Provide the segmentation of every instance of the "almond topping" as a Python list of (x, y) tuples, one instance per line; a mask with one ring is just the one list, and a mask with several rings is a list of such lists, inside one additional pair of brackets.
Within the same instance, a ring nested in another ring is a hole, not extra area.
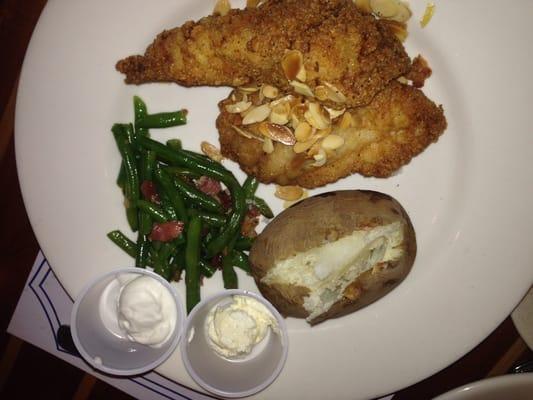
[(301, 52), (297, 50), (291, 50), (286, 52), (282, 59), (281, 64), (283, 70), (286, 78), (290, 81), (297, 79), (303, 82), (306, 80), (306, 74), (305, 69), (303, 63), (303, 57)]
[(277, 97), (279, 93), (279, 90), (275, 87), (271, 85), (264, 85), (263, 87), (262, 85), (261, 91), (264, 97), (271, 99), (273, 99)]
[(433, 16), (435, 11), (435, 5), (436, 4), (430, 3), (426, 5), (426, 8), (423, 16), (420, 22), (421, 27), (424, 28), (429, 23)]
[(266, 137), (264, 140), (263, 145), (263, 151), (268, 154), (271, 154), (274, 150), (273, 142), (270, 138)]
[(272, 109), (271, 113), (269, 116), (269, 121), (276, 124), (283, 125), (287, 124), (289, 120), (289, 116), (291, 108), (289, 102), (285, 102), (275, 105), (277, 106), (272, 106), (272, 102), (270, 105)]
[(230, 11), (231, 7), (229, 0), (217, 0), (213, 11), (213, 15), (217, 15), (224, 16)]
[(368, 13), (372, 13), (372, 10), (370, 6), (370, 1), (368, 0), (353, 0), (353, 1), (357, 8), (358, 8), (362, 11)]
[(206, 141), (202, 141), (200, 147), (202, 152), (206, 155), (211, 159), (218, 162), (221, 162), (224, 158), (218, 148), (212, 144)]
[(327, 91), (327, 98), (337, 103), (345, 103), (347, 100), (346, 96), (336, 87), (333, 85), (325, 81), (321, 83), (326, 87)]
[(253, 139), (258, 140), (262, 142), (264, 141), (264, 138), (261, 138), (255, 135), (250, 132), (240, 128), (234, 125), (231, 125), (234, 130), (240, 135), (244, 137), (249, 139)]
[(269, 117), (271, 110), (268, 104), (264, 104), (259, 106), (252, 108), (247, 112), (242, 121), (242, 125), (247, 125), (263, 121)]
[(238, 90), (245, 93), (252, 93), (257, 92), (260, 88), (256, 86), (246, 87), (241, 87), (243, 86), (239, 87), (238, 86)]
[(296, 93), (312, 98), (314, 97), (314, 95), (310, 87), (300, 82), (294, 80), (289, 82), (289, 83), (294, 89)]
[(343, 115), (339, 124), (339, 128), (342, 129), (346, 129), (352, 127), (354, 127), (355, 124), (354, 123), (353, 118), (350, 112), (345, 112)]
[(304, 191), (301, 187), (297, 186), (281, 186), (277, 185), (276, 187), (275, 196), (283, 200), (292, 201), (294, 201), (300, 199), (304, 193)]
[(378, 17), (383, 18), (389, 18), (395, 16), (398, 12), (398, 0), (370, 0), (369, 4), (372, 10)]
[(245, 111), (251, 107), (252, 103), (247, 101), (242, 101), (232, 104), (227, 104), (225, 107), (226, 111), (230, 113), (240, 113)]
[(300, 142), (301, 141), (296, 142), (296, 143), (293, 147), (293, 149), (294, 153), (299, 154), (305, 152), (313, 146), (318, 139), (319, 138), (313, 137), (312, 136), (309, 140)]
[(412, 14), (408, 6), (402, 2), (398, 0), (398, 6), (396, 15), (389, 19), (402, 23), (406, 23), (410, 18)]
[(315, 86), (314, 93), (315, 95), (318, 100), (323, 101), (327, 100), (328, 98), (328, 90), (324, 85), (320, 85), (316, 87)]
[(299, 124), (300, 123), (305, 121), (305, 117), (304, 115), (307, 110), (307, 105), (303, 104), (298, 104), (291, 109), (290, 117), (291, 121), (292, 128), (296, 128)]
[(321, 148), (318, 153), (313, 156), (313, 157), (315, 161), (312, 165), (316, 167), (320, 167), (324, 165), (327, 161), (327, 156), (324, 149), (322, 148)]
[(266, 137), (286, 145), (295, 145), (296, 141), (295, 137), (292, 131), (286, 126), (268, 122), (262, 122), (258, 127), (259, 132)]
[(329, 114), (331, 119), (335, 119), (340, 116), (343, 115), (346, 109), (347, 108), (343, 108), (339, 110), (331, 108), (325, 107), (325, 108)]
[(330, 134), (324, 138), (321, 145), (326, 150), (335, 150), (341, 147), (344, 143), (344, 138), (338, 135), (332, 134)]
[(312, 132), (312, 128), (308, 123), (304, 121), (299, 124), (296, 128), (294, 133), (297, 140), (301, 142), (308, 140), (310, 137)]
[(304, 114), (306, 121), (312, 126), (318, 129), (325, 129), (329, 127), (331, 123), (331, 119), (327, 111), (317, 103), (309, 103), (308, 109)]

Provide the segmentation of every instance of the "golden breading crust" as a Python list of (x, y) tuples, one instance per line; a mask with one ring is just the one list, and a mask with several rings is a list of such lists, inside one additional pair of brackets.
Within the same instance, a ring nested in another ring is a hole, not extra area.
[(261, 182), (285, 185), (297, 185), (307, 188), (312, 188), (328, 184), (356, 172), (365, 176), (388, 177), (421, 152), (430, 144), (436, 141), (447, 126), (442, 107), (436, 105), (423, 94), (419, 89), (394, 81), (376, 96), (370, 105), (347, 110), (352, 114), (354, 122), (352, 127), (345, 129), (334, 129), (333, 133), (342, 136), (345, 142), (343, 146), (332, 152), (328, 152), (327, 163), (320, 167), (311, 166), (311, 160), (303, 153), (296, 154), (290, 146), (275, 142), (273, 153), (265, 154), (261, 141), (244, 137), (236, 132), (232, 125), (240, 125), (240, 114), (229, 114), (224, 107), (231, 102), (229, 97), (218, 104), (221, 112), (217, 120), (222, 154), (238, 163), (246, 173), (257, 177)]
[(377, 92), (381, 90), (392, 80), (410, 71), (410, 60), (402, 45), (386, 25), (370, 15), (362, 14), (350, 0), (270, 0), (260, 7), (242, 10), (231, 10), (226, 16), (208, 16), (196, 22), (187, 22), (183, 26), (162, 32), (148, 48), (144, 56), (131, 56), (118, 62), (115, 68), (126, 75), (126, 82), (137, 84), (156, 81), (176, 82), (185, 86), (208, 85), (226, 85), (235, 87), (251, 83), (256, 84), (268, 83), (286, 91), (290, 89), (281, 67), (281, 61), (287, 49), (295, 49), (302, 52), (307, 76), (306, 83), (313, 89), (322, 80), (334, 85), (348, 98), (347, 105), (354, 106), (368, 104)]

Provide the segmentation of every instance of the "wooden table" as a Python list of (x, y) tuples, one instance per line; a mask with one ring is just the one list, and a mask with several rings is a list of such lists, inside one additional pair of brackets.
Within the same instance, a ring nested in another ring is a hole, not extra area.
[[(13, 137), (13, 121), (17, 82), (25, 52), (33, 29), (45, 4), (46, 0), (0, 0), (0, 108), (1, 112), (0, 129), (0, 286), (4, 306), (1, 310), (2, 332), (5, 331), (39, 247), (33, 233), (24, 208), (16, 173)], [(131, 397), (84, 373), (64, 362), (14, 338), (2, 333), (0, 348), (3, 355), (0, 370), (0, 398), (26, 397), (36, 395), (58, 399), (76, 398), (115, 399), (127, 399)], [(532, 353), (518, 335), (511, 320), (507, 318), (492, 334), (473, 350), (448, 368), (421, 382), (397, 393), (395, 400), (429, 398), (466, 383), (487, 377), (504, 374), (516, 363), (533, 357)]]

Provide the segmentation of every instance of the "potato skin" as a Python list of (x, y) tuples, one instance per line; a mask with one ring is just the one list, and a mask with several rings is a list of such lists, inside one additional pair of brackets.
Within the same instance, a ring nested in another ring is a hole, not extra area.
[(336, 303), (325, 313), (310, 321), (312, 325), (326, 320), (353, 312), (384, 296), (400, 283), (408, 275), (416, 256), (416, 239), (414, 229), (408, 215), (399, 202), (390, 196), (379, 192), (359, 190), (345, 190), (325, 193), (305, 199), (282, 212), (268, 224), (261, 234), (257, 237), (250, 251), (252, 274), (261, 293), (285, 316), (304, 318), (309, 314), (303, 306), (303, 300), (308, 294), (308, 288), (285, 285), (266, 285), (260, 281), (276, 263), (300, 253), (351, 234), (358, 229), (369, 228), (401, 221), (404, 231), (404, 256), (394, 262), (382, 263), (357, 277), (346, 289), (343, 298)]

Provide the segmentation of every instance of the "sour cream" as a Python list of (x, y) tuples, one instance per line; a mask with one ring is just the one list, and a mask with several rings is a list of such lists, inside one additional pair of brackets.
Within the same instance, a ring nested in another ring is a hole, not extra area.
[(208, 343), (213, 350), (220, 355), (227, 358), (238, 358), (250, 354), (254, 347), (264, 339), (270, 327), (274, 333), (279, 334), (279, 328), (276, 319), (268, 309), (258, 301), (251, 297), (237, 295), (233, 297), (233, 302), (229, 304), (217, 305), (210, 310), (206, 319), (206, 330), (208, 338)]
[(162, 346), (172, 335), (176, 325), (177, 315), (176, 305), (171, 293), (160, 282), (149, 276), (141, 275), (130, 280), (118, 280), (121, 285), (118, 298), (116, 313), (119, 326), (129, 340), (157, 348)]

